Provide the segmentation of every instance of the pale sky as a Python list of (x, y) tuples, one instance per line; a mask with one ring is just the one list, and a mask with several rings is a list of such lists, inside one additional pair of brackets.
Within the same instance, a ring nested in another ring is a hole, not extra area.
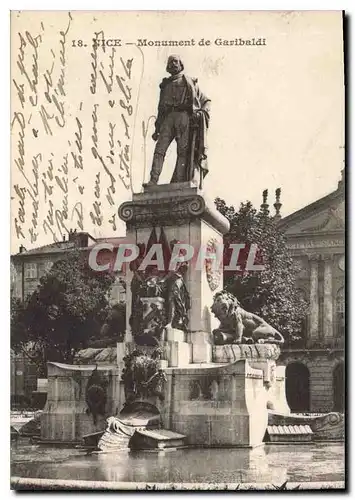
[[(275, 188), (282, 187), (282, 215), (287, 215), (336, 189), (344, 159), (344, 98), (342, 21), (341, 12), (234, 12), (127, 13), (73, 12), (70, 21), (68, 13), (36, 12), (12, 14), (12, 78), (23, 87), (25, 101), (22, 107), (16, 86), (12, 87), (12, 113), (22, 113), (26, 124), (24, 138), (24, 170), (29, 184), (14, 161), (21, 162), (19, 148), (21, 129), (18, 119), (12, 129), (12, 251), (17, 251), (21, 243), (27, 248), (52, 243), (53, 239), (48, 220), (52, 202), (58, 213), (68, 210), (67, 228), (78, 229), (76, 215), (70, 221), (76, 202), (82, 202), (85, 229), (94, 236), (123, 236), (125, 226), (115, 218), (116, 232), (109, 221), (117, 211), (119, 204), (131, 198), (118, 177), (120, 144), (129, 144), (134, 191), (141, 191), (145, 159), (147, 180), (153, 155), (152, 126), (148, 129), (145, 154), (141, 123), (156, 113), (161, 79), (166, 76), (165, 67), (167, 56), (177, 52), (184, 61), (186, 74), (197, 77), (201, 88), (211, 99), (211, 126), (209, 132), (209, 174), (204, 185), (209, 198), (219, 196), (235, 206), (248, 199), (259, 206), (263, 189), (269, 188), (269, 203), (273, 204)], [(114, 57), (112, 92), (108, 92), (99, 72), (109, 81), (111, 48), (98, 50), (96, 89), (92, 92), (93, 57), (90, 39), (102, 30), (106, 39), (121, 39), (123, 47), (117, 47)], [(33, 159), (37, 157), (38, 178), (36, 242), (31, 243), (29, 231), (33, 225), (33, 200), (27, 191), (24, 202), (25, 214), (21, 227), (24, 237), (16, 238), (14, 219), (21, 215), (21, 200), (13, 185), (23, 189), (34, 183)], [(111, 205), (106, 196), (110, 179), (97, 158), (93, 157), (93, 109), (97, 111), (96, 146), (116, 180)], [(195, 40), (195, 46), (174, 48), (125, 45), (140, 40)], [(63, 197), (64, 192), (55, 181), (51, 195), (43, 189), (50, 164), (53, 168), (52, 173), (68, 185), (67, 205)], [(215, 39), (233, 40), (237, 39), (266, 39), (263, 46), (217, 46)], [(169, 182), (175, 159), (175, 145), (171, 146), (160, 182)], [(90, 215), (97, 200), (101, 203), (102, 225), (94, 224)], [(117, 84), (116, 74), (122, 78), (121, 82), (131, 88), (131, 101), (127, 100)], [(120, 59), (133, 59), (131, 77), (124, 70)], [(44, 129), (42, 104), (46, 110), (52, 134)], [(46, 100), (45, 91), (57, 96), (58, 107)], [(130, 138), (126, 140), (121, 113), (125, 113)], [(82, 156), (82, 169), (75, 168), (73, 154)], [(18, 65), (22, 57), (32, 88)], [(32, 69), (35, 56), (39, 70), (37, 85)], [(62, 62), (63, 34), (69, 25), (65, 40), (65, 66)], [(25, 34), (26, 29), (37, 43), (36, 51)], [(52, 84), (48, 88), (44, 75), (51, 71)], [(61, 75), (64, 80), (65, 96), (61, 95), (59, 83)], [(60, 225), (53, 224), (52, 229), (60, 240)], [(212, 41), (210, 46), (198, 45), (201, 38)], [(55, 117), (66, 120), (64, 128), (56, 124)], [(100, 180), (100, 193), (94, 190), (98, 172)], [(62, 166), (64, 155), (68, 155), (67, 172)], [(115, 130), (111, 146), (109, 122)], [(81, 151), (75, 143), (80, 132)], [(131, 116), (124, 106), (132, 105)], [(19, 32), (26, 42), (22, 47)], [(85, 188), (78, 192), (78, 184)]]

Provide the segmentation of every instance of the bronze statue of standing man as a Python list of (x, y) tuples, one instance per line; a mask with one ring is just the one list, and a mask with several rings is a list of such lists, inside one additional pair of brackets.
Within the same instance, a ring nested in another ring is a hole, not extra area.
[(210, 113), (210, 99), (204, 95), (198, 87), (196, 78), (191, 78), (183, 73), (184, 67), (180, 57), (172, 54), (168, 59), (166, 70), (171, 76), (163, 79), (160, 85), (160, 98), (158, 108), (158, 114), (155, 124), (155, 131), (152, 137), (156, 142), (152, 166), (148, 186), (157, 184), (161, 173), (166, 152), (171, 143), (175, 138), (177, 145), (177, 158), (174, 173), (170, 183), (190, 181), (197, 181), (201, 188), (203, 179), (208, 172), (207, 161), (207, 148), (206, 133), (209, 125)]

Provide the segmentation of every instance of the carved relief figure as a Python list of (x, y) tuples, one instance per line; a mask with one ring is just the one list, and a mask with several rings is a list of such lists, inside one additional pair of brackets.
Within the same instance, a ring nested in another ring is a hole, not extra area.
[(180, 329), (186, 333), (188, 326), (188, 312), (191, 306), (189, 294), (184, 279), (188, 265), (182, 262), (179, 267), (175, 271), (163, 276), (152, 274), (146, 276), (136, 270), (132, 279), (131, 285), (132, 297), (132, 311), (130, 319), (130, 323), (135, 342), (139, 345), (158, 345), (164, 339), (164, 335), (167, 329), (172, 328)]
[[(133, 286), (131, 282), (132, 298), (132, 313), (130, 319), (130, 323), (133, 335), (138, 345), (158, 345), (163, 336), (164, 326), (166, 323), (166, 312), (165, 301), (163, 297), (165, 288), (164, 278), (155, 275), (145, 276), (137, 272), (133, 279), (137, 281)], [(133, 292), (135, 295), (133, 300)]]
[(196, 78), (191, 78), (183, 73), (184, 67), (180, 57), (172, 54), (168, 59), (166, 70), (171, 76), (163, 79), (160, 85), (160, 95), (157, 118), (155, 124), (155, 131), (152, 137), (156, 143), (151, 171), (148, 186), (157, 184), (161, 173), (166, 152), (173, 140), (177, 142), (177, 161), (171, 183), (193, 180), (197, 171), (200, 175), (199, 182), (202, 188), (202, 180), (208, 171), (207, 164), (207, 150), (206, 133), (209, 125), (210, 99), (203, 94), (198, 86)]
[(85, 397), (87, 405), (86, 413), (92, 415), (94, 425), (98, 424), (97, 423), (98, 415), (104, 415), (107, 401), (107, 381), (99, 372), (96, 366), (91, 375), (89, 379), (87, 384)]
[(188, 328), (188, 312), (191, 307), (190, 295), (189, 294), (184, 279), (189, 265), (185, 262), (182, 262), (175, 272), (168, 276), (166, 280), (167, 296), (167, 324), (165, 328), (169, 328), (172, 327), (186, 332)]
[(215, 344), (263, 343), (284, 344), (284, 338), (279, 332), (256, 314), (245, 311), (234, 296), (228, 292), (222, 291), (215, 295), (213, 304), (211, 310), (220, 322), (220, 326), (213, 331), (214, 340)]

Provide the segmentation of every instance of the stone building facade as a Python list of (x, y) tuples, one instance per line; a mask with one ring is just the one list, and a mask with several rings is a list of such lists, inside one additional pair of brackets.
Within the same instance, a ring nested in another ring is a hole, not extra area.
[(286, 364), (287, 388), (287, 398), (292, 410), (303, 412), (322, 412), (335, 410), (344, 411), (345, 374), (344, 367), (345, 328), (345, 194), (344, 177), (335, 191), (290, 215), (280, 220), (280, 228), (284, 231), (294, 259), (299, 265), (298, 290), (309, 302), (309, 314), (304, 324), (303, 341), (296, 347), (283, 352), (279, 361)]
[[(21, 245), (18, 253), (11, 256), (11, 295), (25, 301), (27, 296), (32, 294), (37, 287), (39, 283), (40, 278), (46, 274), (55, 262), (63, 258), (66, 253), (75, 248), (85, 250), (89, 250), (97, 244), (110, 243), (116, 247), (120, 242), (125, 240), (125, 238), (93, 238), (88, 232), (72, 232), (68, 234), (68, 239), (58, 242), (28, 250)], [(111, 290), (110, 301), (114, 303), (125, 300), (125, 296), (122, 276), (117, 273), (117, 279)]]

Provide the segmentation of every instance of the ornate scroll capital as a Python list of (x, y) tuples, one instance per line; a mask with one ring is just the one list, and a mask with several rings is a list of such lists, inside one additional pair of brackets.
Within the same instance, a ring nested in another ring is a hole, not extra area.
[(197, 196), (193, 198), (188, 202), (186, 207), (187, 211), (190, 215), (197, 216), (202, 215), (205, 210), (206, 206), (205, 201), (202, 196)]
[(309, 261), (312, 262), (317, 262), (319, 261), (321, 257), (320, 254), (316, 253), (308, 253), (307, 256)]
[(134, 207), (132, 203), (133, 202), (124, 202), (126, 203), (121, 204), (118, 211), (118, 216), (119, 214), (120, 219), (126, 222), (130, 221), (133, 217), (134, 215)]
[(215, 208), (214, 203), (209, 202), (198, 188), (190, 186), (188, 182), (179, 184), (158, 186), (153, 189), (147, 190), (143, 193), (134, 194), (132, 201), (125, 202), (119, 207), (118, 214), (121, 220), (125, 221), (128, 228), (143, 227), (149, 227), (157, 225), (166, 226), (176, 225), (178, 226), (199, 219), (203, 220), (212, 226), (221, 233), (224, 234), (229, 230), (229, 221)]

